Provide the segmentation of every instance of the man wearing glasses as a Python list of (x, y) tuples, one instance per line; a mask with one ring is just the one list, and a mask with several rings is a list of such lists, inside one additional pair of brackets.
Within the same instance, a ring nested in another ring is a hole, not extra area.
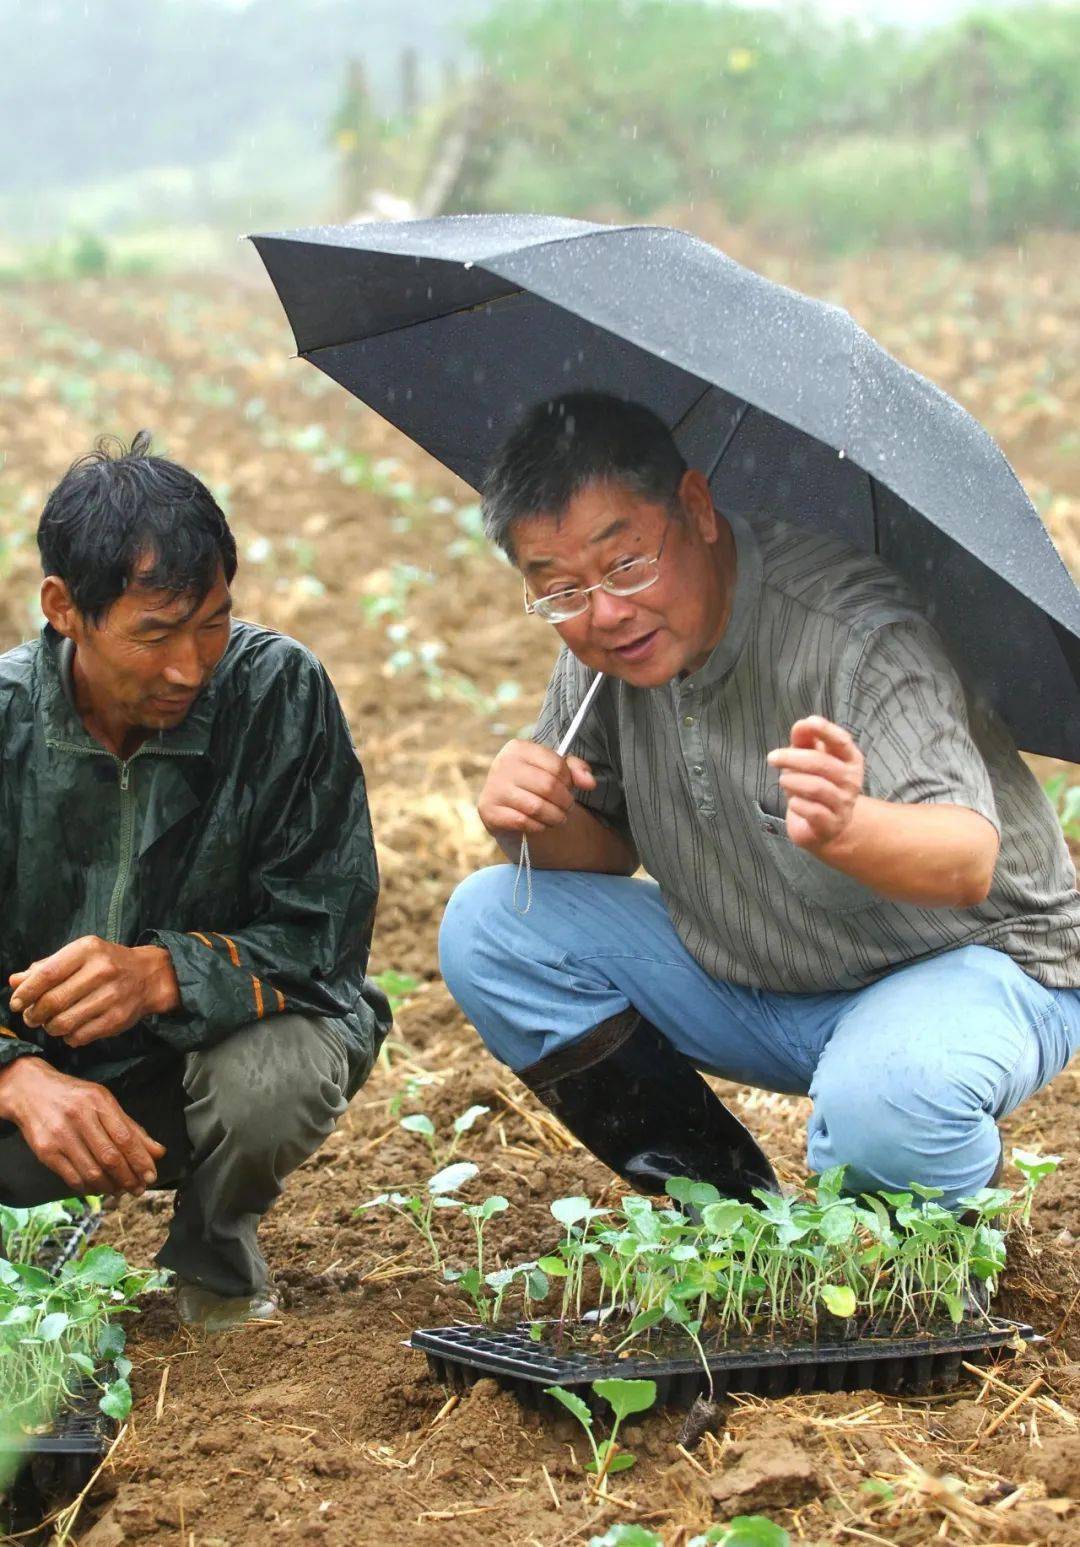
[[(492, 465), (483, 493), (486, 529), (522, 572), (528, 612), (552, 623), (563, 643), (532, 740), (513, 740), (496, 755), (479, 800), (480, 817), (512, 862), (474, 874), (454, 893), (441, 928), (444, 978), (490, 1048), (603, 1160), (639, 1190), (659, 1191), (670, 1174), (709, 1180), (735, 1196), (775, 1181), (766, 1158), (696, 1072), (813, 1098), (807, 1157), (814, 1171), (845, 1163), (851, 1189), (937, 1185), (950, 1206), (989, 1181), (1001, 1166), (997, 1120), (1061, 1071), (1080, 1042), (1080, 908), (1072, 865), (1054, 813), (1000, 723), (971, 701), (940, 640), (898, 578), (878, 560), (793, 524), (717, 513), (704, 475), (686, 467), (666, 427), (647, 409), (598, 394), (575, 394), (538, 406), (513, 433)], [(597, 673), (606, 679), (566, 756), (558, 748)]]

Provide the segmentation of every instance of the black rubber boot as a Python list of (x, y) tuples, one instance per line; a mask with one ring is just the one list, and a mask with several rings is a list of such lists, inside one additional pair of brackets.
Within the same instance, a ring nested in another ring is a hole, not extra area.
[(714, 1184), (722, 1196), (750, 1202), (753, 1186), (778, 1192), (778, 1182), (769, 1161), (748, 1130), (719, 1100), (690, 1061), (632, 1007), (596, 1026), (577, 1041), (518, 1072), (518, 1077), (591, 1152), (640, 1192), (659, 1194), (670, 1177), (682, 1176)]

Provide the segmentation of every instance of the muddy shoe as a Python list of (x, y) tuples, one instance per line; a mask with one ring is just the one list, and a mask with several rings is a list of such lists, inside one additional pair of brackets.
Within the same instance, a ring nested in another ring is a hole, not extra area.
[(280, 1302), (275, 1292), (269, 1287), (248, 1296), (229, 1297), (181, 1280), (177, 1283), (176, 1306), (179, 1320), (182, 1325), (214, 1333), (252, 1321), (263, 1321), (275, 1318), (280, 1313)]

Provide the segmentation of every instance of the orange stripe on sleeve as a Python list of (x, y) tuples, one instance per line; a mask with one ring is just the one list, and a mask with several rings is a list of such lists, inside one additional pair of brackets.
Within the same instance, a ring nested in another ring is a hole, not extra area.
[(275, 987), (273, 989), (276, 999), (276, 1007), (279, 1012), (284, 1012), (286, 1005), (285, 997), (279, 989)]
[(17, 1033), (6, 1026), (0, 1025), (0, 1035), (8, 1037), (12, 1039), (18, 1040)]
[(252, 976), (251, 980), (253, 985), (255, 1000), (257, 1018), (263, 1018), (265, 1011), (262, 984), (259, 978)]
[(237, 967), (241, 965), (239, 953), (233, 940), (226, 936), (218, 932), (214, 932), (217, 938), (223, 940), (227, 948), (232, 965)]
[(215, 948), (211, 939), (204, 934), (198, 931), (189, 931), (190, 935), (197, 939), (207, 947), (213, 951)]

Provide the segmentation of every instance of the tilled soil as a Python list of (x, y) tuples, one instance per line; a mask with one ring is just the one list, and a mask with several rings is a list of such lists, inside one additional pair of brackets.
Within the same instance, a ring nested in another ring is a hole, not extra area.
[[(291, 354), (287, 330), (266, 287), (205, 278), (122, 280), (6, 292), (0, 312), (0, 415), (6, 459), (0, 471), (1, 643), (31, 631), (36, 578), (31, 535), (43, 494), (98, 430), (156, 429), (162, 450), (199, 470), (225, 501), (241, 547), (240, 612), (295, 634), (318, 651), (339, 688), (368, 776), (384, 883), (372, 968), (415, 978), (384, 1059), (323, 1151), (296, 1173), (262, 1233), (285, 1303), (280, 1320), (205, 1340), (178, 1331), (168, 1295), (149, 1298), (129, 1333), (136, 1406), (126, 1436), (84, 1505), (74, 1535), (88, 1547), (165, 1542), (197, 1547), (267, 1541), (553, 1544), (586, 1540), (617, 1519), (651, 1525), (674, 1545), (714, 1520), (760, 1510), (808, 1541), (1068, 1542), (1080, 1539), (1080, 1278), (1076, 1072), (1068, 1071), (1005, 1124), (1007, 1141), (1062, 1154), (1063, 1168), (1042, 1187), (1030, 1237), (1016, 1240), (1000, 1306), (1049, 1337), (998, 1368), (996, 1385), (974, 1378), (956, 1393), (906, 1402), (865, 1392), (725, 1404), (701, 1443), (679, 1447), (685, 1414), (647, 1414), (624, 1435), (638, 1462), (599, 1499), (580, 1469), (588, 1454), (570, 1417), (536, 1418), (488, 1380), (449, 1400), (405, 1342), (411, 1330), (468, 1315), (459, 1293), (432, 1272), (416, 1234), (383, 1210), (353, 1211), (384, 1188), (413, 1186), (432, 1170), (422, 1141), (397, 1127), (400, 1114), (424, 1109), (444, 1136), (454, 1116), (476, 1102), (491, 1109), (459, 1146), (482, 1170), (474, 1197), (499, 1191), (511, 1205), (488, 1229), (492, 1260), (522, 1261), (555, 1244), (549, 1201), (574, 1192), (611, 1197), (611, 1175), (548, 1123), (522, 1087), (490, 1059), (437, 980), (435, 944), (439, 915), (456, 880), (494, 857), (471, 804), (490, 755), (534, 713), (553, 655), (551, 637), (521, 615), (512, 577), (477, 541), (470, 492)], [(1002, 253), (973, 264), (919, 254), (826, 267), (770, 258), (777, 276), (845, 303), (898, 354), (954, 392), (989, 425), (1040, 499), (1068, 558), (1077, 557), (1076, 380), (1065, 373), (1080, 330), (1079, 246), (1056, 240), (1025, 257)], [(806, 1101), (720, 1087), (765, 1143), (785, 1180), (802, 1175)], [(169, 1197), (151, 1196), (111, 1211), (105, 1232), (138, 1262), (149, 1261), (168, 1222)], [(465, 1265), (466, 1223), (452, 1218), (443, 1233), (448, 1262)], [(1008, 1411), (1037, 1377), (1044, 1384)]]

